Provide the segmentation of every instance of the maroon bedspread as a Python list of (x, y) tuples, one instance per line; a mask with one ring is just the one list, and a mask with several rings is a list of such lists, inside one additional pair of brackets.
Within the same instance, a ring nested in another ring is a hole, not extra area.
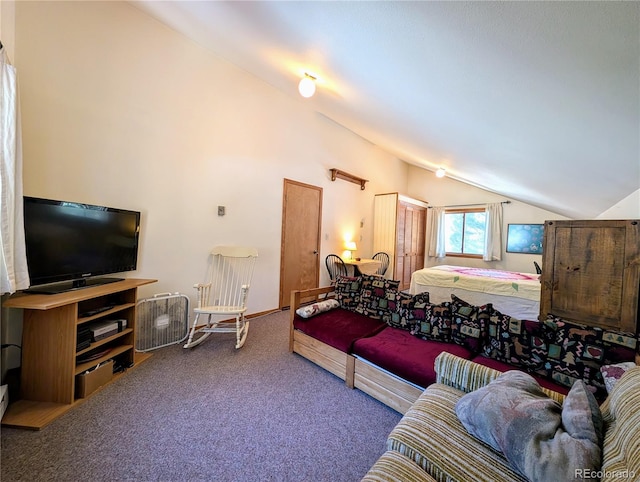
[(420, 339), (412, 335), (408, 331), (392, 327), (388, 327), (374, 336), (358, 339), (353, 346), (353, 354), (358, 356), (406, 380), (424, 388), (436, 381), (436, 375), (434, 367), (435, 359), (441, 352), (445, 351), (466, 359), (471, 358), (471, 352), (465, 348), (456, 344)]
[(379, 320), (374, 320), (364, 315), (340, 308), (338, 308), (306, 319), (296, 316), (294, 320), (294, 328), (322, 342), (346, 353), (351, 353), (353, 342), (357, 339), (374, 335), (389, 325)]

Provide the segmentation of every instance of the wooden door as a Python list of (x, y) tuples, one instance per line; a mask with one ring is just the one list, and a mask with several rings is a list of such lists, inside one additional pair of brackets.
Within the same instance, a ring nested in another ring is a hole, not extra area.
[(319, 274), (320, 262), (319, 258), (321, 234), (322, 188), (285, 179), (283, 193), (283, 213), (281, 251), (280, 287), (279, 304), (281, 309), (290, 306), (290, 295), (292, 290), (317, 288), (319, 284)]
[(408, 289), (410, 285), (410, 281), (412, 270), (412, 244), (414, 225), (414, 211), (411, 205), (401, 202), (401, 208), (404, 213), (404, 224), (403, 245), (403, 255), (404, 259), (403, 266), (403, 270), (399, 273), (400, 289)]
[(396, 257), (395, 276), (400, 282), (399, 288), (404, 290), (410, 287), (411, 276), (413, 272), (424, 267), (424, 255), (426, 220), (426, 208), (406, 202), (400, 201), (398, 205), (397, 228)]
[(405, 289), (403, 280), (405, 269), (405, 260), (406, 224), (407, 209), (405, 203), (398, 203), (397, 210), (396, 238), (394, 274), (393, 279), (400, 280), (399, 289)]
[(542, 272), (541, 319), (550, 313), (572, 321), (598, 325), (636, 333), (638, 318), (638, 299), (640, 275), (640, 232), (638, 220), (608, 220), (566, 221), (546, 221), (543, 244), (544, 248)]
[(426, 219), (427, 209), (419, 206), (412, 206), (412, 223), (410, 259), (410, 270), (407, 277), (404, 280), (408, 288), (411, 280), (411, 276), (415, 271), (424, 268), (425, 253)]

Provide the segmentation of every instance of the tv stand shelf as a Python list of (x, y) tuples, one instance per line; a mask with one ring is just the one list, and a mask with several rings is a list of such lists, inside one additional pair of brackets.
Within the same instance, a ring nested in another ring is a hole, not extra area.
[(135, 303), (125, 303), (127, 304), (117, 305), (105, 310), (99, 312), (90, 316), (85, 316), (84, 312), (79, 313), (77, 323), (79, 324), (105, 317), (105, 316), (120, 312), (135, 305)]
[[(109, 351), (110, 352), (101, 357), (87, 362), (77, 364), (76, 366), (75, 373), (76, 375), (80, 374), (98, 364), (104, 361), (108, 360), (128, 351), (132, 349), (134, 345), (118, 345), (117, 347)], [(90, 351), (93, 347), (89, 349), (86, 351)], [(79, 354), (82, 352), (78, 352)]]
[[(76, 376), (104, 361), (118, 358), (126, 367), (135, 366), (148, 358), (149, 354), (135, 352), (135, 334), (137, 287), (156, 282), (152, 279), (131, 279), (51, 295), (24, 293), (14, 295), (4, 303), (4, 307), (23, 309), (22, 363), (20, 385), (20, 400), (11, 402), (2, 420), (2, 426), (40, 430), (86, 398), (76, 398)], [(118, 333), (93, 343), (87, 348), (76, 352), (78, 326), (92, 321), (109, 320), (114, 318), (127, 319), (127, 327)], [(89, 361), (82, 362), (82, 356), (101, 349), (110, 351)], [(113, 380), (117, 379), (122, 373), (114, 374)], [(96, 312), (90, 316), (82, 316), (90, 312)]]

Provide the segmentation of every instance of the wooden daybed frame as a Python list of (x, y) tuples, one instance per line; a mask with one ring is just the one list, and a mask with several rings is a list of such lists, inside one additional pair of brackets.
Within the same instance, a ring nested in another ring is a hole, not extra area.
[(302, 305), (332, 297), (333, 286), (304, 290), (297, 290), (291, 292), (289, 350), (293, 353), (297, 353), (343, 380), (349, 388), (357, 388), (399, 412), (404, 414), (424, 390), (425, 387), (419, 387), (368, 362), (332, 347), (309, 336), (299, 330), (295, 330), (293, 325), (296, 310)]
[[(291, 292), (290, 317), (289, 351), (300, 355), (343, 380), (349, 388), (357, 388), (402, 414), (406, 413), (426, 387), (419, 387), (377, 366), (357, 357), (334, 348), (294, 328), (294, 322), (296, 311), (299, 307), (309, 303), (333, 297), (334, 286), (304, 290), (296, 290)], [(640, 365), (640, 354), (636, 354), (636, 364)], [(593, 322), (592, 326), (599, 326)]]

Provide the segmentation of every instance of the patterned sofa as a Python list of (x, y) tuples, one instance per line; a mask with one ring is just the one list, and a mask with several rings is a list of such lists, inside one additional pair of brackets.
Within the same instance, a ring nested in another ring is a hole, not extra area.
[[(611, 365), (640, 363), (637, 335), (571, 323), (549, 315), (543, 320), (517, 320), (496, 311), (490, 306), (472, 306), (454, 296), (450, 303), (430, 304), (427, 292), (412, 296), (399, 291), (393, 281), (367, 275), (356, 278), (339, 278), (334, 286), (291, 292), (290, 351), (300, 354), (344, 380), (349, 387), (360, 389), (405, 415), (389, 436), (386, 452), (371, 469), (364, 480), (521, 481), (528, 480), (510, 465), (501, 453), (468, 433), (453, 409), (464, 394), (474, 392), (506, 372), (517, 369), (531, 376), (548, 397), (561, 404), (575, 381), (580, 380), (601, 402), (607, 397), (606, 368)], [(606, 473), (596, 475), (603, 480), (621, 480), (625, 469), (634, 474), (627, 480), (640, 480), (640, 368), (633, 368), (618, 384), (601, 406), (606, 423), (602, 468)]]

